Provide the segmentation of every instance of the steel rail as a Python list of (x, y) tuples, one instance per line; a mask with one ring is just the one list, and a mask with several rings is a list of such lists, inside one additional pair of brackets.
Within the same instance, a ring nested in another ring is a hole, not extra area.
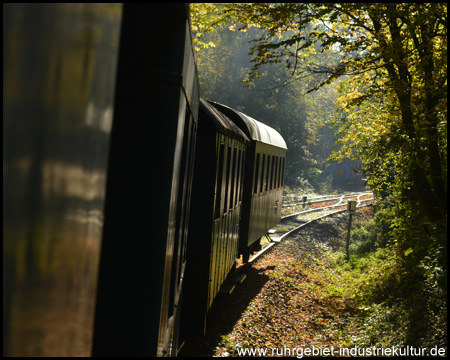
[[(299, 212), (292, 214), (287, 215), (282, 217), (281, 220), (287, 219), (292, 217), (299, 216), (299, 215), (311, 212), (321, 211), (328, 208), (339, 207), (344, 206), (347, 204), (342, 204), (344, 199), (341, 197), (338, 202), (339, 203), (328, 206), (310, 209)], [(363, 201), (371, 201), (375, 198), (359, 200), (361, 196), (365, 196), (368, 194), (362, 194), (358, 196), (354, 195), (353, 197), (357, 197), (358, 205)]]
[[(319, 199), (317, 197), (309, 200), (305, 202), (287, 203), (283, 203), (282, 207), (284, 211), (288, 211), (290, 209), (298, 207), (303, 206), (303, 207), (326, 202), (337, 201), (336, 205), (342, 203), (344, 199), (351, 198), (359, 198), (363, 196), (367, 196), (373, 194), (369, 191), (360, 193), (356, 193), (344, 194), (340, 196), (325, 195), (326, 199)], [(295, 216), (295, 214), (303, 213), (302, 212), (297, 212), (293, 214), (287, 215), (285, 216)], [(317, 199), (319, 200), (313, 200)]]
[[(265, 247), (251, 258), (248, 262), (250, 264), (276, 245), (280, 243), (283, 239), (290, 235), (291, 235), (303, 227), (308, 225), (320, 219), (343, 212), (347, 211), (347, 209), (342, 209), (326, 214), (322, 215), (311, 220), (301, 224), (293, 229), (292, 229), (285, 233), (281, 236), (275, 239), (271, 239), (267, 233), (267, 236), (273, 241), (269, 245)], [(361, 204), (362, 201), (372, 201), (375, 199), (366, 199), (358, 202), (357, 209), (362, 207), (371, 206), (373, 205), (373, 202), (369, 204)], [(336, 207), (338, 205), (331, 205), (333, 206), (319, 208), (319, 210), (324, 210), (328, 208)], [(346, 204), (340, 204), (339, 207), (346, 206)], [(310, 212), (308, 210), (302, 213)], [(282, 218), (285, 219), (286, 217)]]

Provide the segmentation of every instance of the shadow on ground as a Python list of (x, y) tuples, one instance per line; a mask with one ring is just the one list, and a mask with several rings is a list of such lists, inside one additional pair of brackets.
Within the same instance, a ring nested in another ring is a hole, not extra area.
[(241, 318), (242, 314), (253, 299), (260, 291), (269, 279), (269, 276), (263, 274), (267, 269), (256, 269), (249, 267), (246, 271), (247, 278), (243, 283), (237, 286), (231, 295), (225, 294), (219, 294), (215, 300), (207, 318), (207, 327), (205, 336), (193, 334), (187, 334), (184, 345), (177, 356), (182, 357), (206, 356), (210, 357), (213, 356), (214, 349), (222, 339), (221, 335), (228, 334), (233, 328), (237, 321)]

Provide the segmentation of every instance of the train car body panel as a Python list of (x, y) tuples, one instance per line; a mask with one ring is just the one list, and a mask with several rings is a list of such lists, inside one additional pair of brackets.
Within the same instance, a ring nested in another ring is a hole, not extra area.
[(186, 332), (204, 333), (207, 313), (227, 276), (234, 266), (238, 250), (239, 228), (243, 189), (244, 163), (246, 147), (249, 141), (245, 134), (225, 116), (206, 102), (202, 101), (200, 106), (199, 123), (195, 163), (196, 163), (192, 196), (192, 206), (193, 212), (190, 217), (188, 259), (186, 274), (187, 293), (185, 294), (184, 303), (189, 310), (183, 313), (182, 318)]
[[(282, 148), (272, 146), (267, 144), (256, 142), (254, 152), (255, 156), (252, 160), (252, 168), (247, 169), (249, 176), (253, 180), (253, 184), (247, 184), (246, 200), (252, 204), (243, 217), (242, 225), (243, 233), (242, 238), (247, 240), (247, 247), (254, 243), (267, 233), (267, 231), (279, 223), (281, 216), (281, 211), (284, 177), (284, 171), (286, 150)], [(246, 228), (248, 224), (248, 233)]]
[(240, 251), (244, 257), (248, 256), (250, 246), (255, 243), (280, 221), (284, 179), (285, 161), (287, 146), (281, 135), (274, 129), (240, 112), (223, 105), (215, 103), (210, 103), (228, 116), (252, 140), (246, 155), (244, 193), (240, 231)]
[(115, 79), (122, 6), (111, 4), (3, 4), (3, 245), (3, 356), (87, 356), (91, 354), (95, 299), (101, 243), (108, 149), (112, 122)]
[(192, 174), (199, 98), (187, 8), (184, 4), (130, 5), (125, 3), (119, 61), (115, 112), (107, 188), (103, 249), (101, 259), (93, 353), (96, 356), (151, 356), (175, 355), (177, 350), (177, 329), (181, 304)]

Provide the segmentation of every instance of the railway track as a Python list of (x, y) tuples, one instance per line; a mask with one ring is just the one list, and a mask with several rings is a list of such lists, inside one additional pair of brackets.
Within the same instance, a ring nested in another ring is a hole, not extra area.
[[(263, 241), (262, 250), (252, 256), (249, 261), (249, 265), (286, 237), (294, 233), (303, 227), (315, 221), (328, 216), (342, 212), (347, 211), (347, 204), (349, 200), (357, 200), (357, 209), (366, 206), (374, 205), (374, 198), (372, 192), (363, 192), (365, 193), (344, 194), (346, 195), (332, 197), (326, 196), (319, 198), (307, 202), (309, 209), (289, 214), (282, 217), (280, 223), (275, 228), (270, 230), (266, 237), (267, 241)], [(304, 206), (302, 201), (301, 205)], [(298, 203), (294, 205), (298, 206)], [(312, 206), (314, 204), (317, 206)]]
[(261, 241), (262, 249), (258, 252), (254, 253), (246, 264), (242, 263), (241, 258), (236, 261), (236, 271), (224, 284), (220, 292), (228, 294), (232, 293), (236, 285), (241, 284), (246, 278), (246, 269), (251, 266), (258, 259), (278, 244), (285, 238), (307, 225), (322, 218), (346, 211), (347, 211), (347, 204), (349, 200), (357, 200), (357, 209), (366, 206), (374, 205), (374, 198), (372, 192), (364, 192), (360, 193), (347, 194), (340, 196), (325, 196), (308, 202), (309, 208), (301, 211), (288, 214), (283, 216), (279, 224), (273, 229), (269, 230), (268, 234)]
[(356, 197), (360, 200), (373, 198), (373, 193), (369, 191), (365, 192), (355, 193), (340, 195), (324, 195), (311, 198), (303, 197), (302, 201), (295, 200), (287, 201), (283, 202), (282, 209), (282, 217), (304, 211), (305, 209), (320, 208), (327, 206), (335, 205), (341, 203), (347, 199), (349, 200)]

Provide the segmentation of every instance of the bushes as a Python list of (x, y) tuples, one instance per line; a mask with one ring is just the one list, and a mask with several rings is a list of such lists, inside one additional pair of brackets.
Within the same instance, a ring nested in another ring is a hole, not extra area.
[[(357, 311), (347, 319), (343, 331), (341, 323), (338, 329), (348, 346), (369, 347), (406, 346), (425, 347), (430, 348), (436, 346), (442, 348), (447, 346), (446, 331), (447, 308), (446, 271), (443, 265), (445, 249), (436, 233), (419, 232), (419, 224), (411, 225), (408, 233), (412, 242), (411, 246), (406, 247), (406, 239), (394, 238), (395, 231), (386, 232), (380, 236), (380, 216), (363, 224), (356, 224), (351, 233), (350, 250), (350, 261), (345, 262), (344, 233), (340, 242), (342, 246), (337, 252), (328, 254), (329, 284), (323, 291), (325, 297), (340, 297), (351, 303)], [(387, 222), (384, 216), (382, 226), (386, 226)], [(382, 236), (391, 236), (387, 242)]]

